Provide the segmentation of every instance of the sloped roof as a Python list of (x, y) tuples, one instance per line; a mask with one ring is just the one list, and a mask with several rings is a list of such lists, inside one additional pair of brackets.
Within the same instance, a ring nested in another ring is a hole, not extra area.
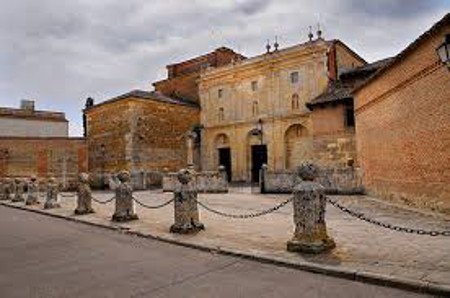
[(190, 102), (177, 99), (166, 96), (159, 92), (155, 91), (132, 90), (132, 91), (126, 93), (112, 98), (107, 100), (88, 108), (87, 110), (95, 109), (95, 108), (116, 102), (123, 100), (128, 99), (132, 97), (146, 100), (155, 101), (171, 104), (193, 107), (198, 108), (198, 105)]
[(383, 67), (390, 62), (394, 58), (390, 57), (368, 64), (343, 72), (339, 77), (339, 81), (330, 82), (325, 92), (324, 92), (305, 105), (310, 109), (317, 105), (322, 105), (334, 102), (345, 101), (349, 101), (353, 100), (352, 92), (355, 85), (359, 82), (363, 81), (379, 69)]

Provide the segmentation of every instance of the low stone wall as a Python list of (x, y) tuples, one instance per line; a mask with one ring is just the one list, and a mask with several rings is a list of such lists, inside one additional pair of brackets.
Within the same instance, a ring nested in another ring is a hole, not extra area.
[[(205, 171), (203, 172), (197, 172), (194, 177), (193, 181), (191, 183), (195, 183), (198, 193), (228, 193), (228, 183), (225, 172), (219, 171)], [(177, 173), (168, 173), (162, 178), (163, 190), (165, 192), (170, 192), (174, 191), (178, 184), (180, 184), (177, 178)]]
[[(326, 194), (362, 194), (364, 191), (362, 184), (361, 170), (359, 168), (349, 167), (343, 168), (324, 168), (320, 169), (317, 181), (326, 188)], [(300, 182), (299, 180), (293, 171), (278, 171), (262, 170), (261, 175), (261, 190), (265, 193), (291, 193), (295, 185)]]

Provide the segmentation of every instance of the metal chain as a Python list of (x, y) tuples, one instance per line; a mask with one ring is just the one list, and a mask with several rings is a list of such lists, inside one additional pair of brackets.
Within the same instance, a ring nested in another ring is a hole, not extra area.
[(60, 193), (58, 194), (62, 197), (75, 197), (76, 195), (76, 193), (66, 194)]
[(231, 214), (220, 211), (213, 209), (212, 208), (197, 200), (197, 203), (202, 207), (208, 211), (216, 214), (222, 216), (231, 218), (244, 219), (253, 218), (261, 216), (266, 215), (275, 211), (276, 211), (287, 204), (293, 200), (293, 197), (290, 198), (277, 205), (266, 210), (261, 211), (259, 212), (247, 214)]
[(327, 200), (330, 204), (344, 212), (352, 216), (369, 223), (385, 228), (392, 230), (397, 231), (421, 235), (438, 236), (450, 236), (450, 230), (441, 231), (429, 230), (417, 229), (404, 227), (382, 222), (374, 219), (366, 217), (363, 213), (361, 213), (351, 210), (335, 201), (331, 200), (332, 199), (327, 198)]
[(173, 202), (174, 200), (173, 198), (159, 205), (151, 206), (141, 202), (134, 197), (132, 197), (135, 202), (141, 206), (145, 208), (152, 209), (158, 209), (166, 206)]
[(97, 199), (93, 197), (92, 196), (92, 200), (100, 204), (105, 204), (109, 203), (115, 199), (115, 196), (105, 201), (102, 201)]

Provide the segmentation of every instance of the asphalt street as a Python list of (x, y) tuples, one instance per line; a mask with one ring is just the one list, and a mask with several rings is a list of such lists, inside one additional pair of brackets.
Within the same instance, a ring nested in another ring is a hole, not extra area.
[(156, 241), (123, 234), (117, 232), (0, 206), (0, 297), (158, 297), (410, 297), (426, 297), (415, 293), (295, 270), (233, 257), (204, 252)]

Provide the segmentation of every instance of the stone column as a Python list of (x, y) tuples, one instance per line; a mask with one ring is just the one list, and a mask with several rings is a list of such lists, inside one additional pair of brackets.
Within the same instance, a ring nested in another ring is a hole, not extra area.
[(138, 217), (135, 211), (135, 207), (133, 197), (133, 192), (132, 187), (130, 183), (130, 173), (127, 171), (122, 171), (118, 174), (119, 184), (115, 191), (115, 212), (112, 216), (112, 221), (122, 222), (126, 221), (137, 220)]
[(204, 225), (199, 220), (199, 215), (197, 203), (197, 191), (194, 183), (190, 183), (194, 178), (195, 172), (190, 169), (182, 169), (177, 174), (177, 178), (180, 183), (174, 191), (174, 215), (175, 223), (170, 227), (170, 232), (184, 234), (194, 233), (204, 229)]
[(95, 213), (92, 207), (92, 193), (91, 189), (89, 185), (89, 175), (86, 173), (80, 173), (79, 178), (77, 196), (77, 206), (75, 210), (74, 211), (75, 214), (80, 215), (84, 214)]
[(28, 205), (34, 205), (39, 204), (38, 197), (39, 191), (39, 187), (38, 182), (36, 176), (32, 176), (29, 180), (27, 186), (27, 197), (25, 201), (25, 204)]
[(58, 201), (59, 187), (54, 177), (49, 177), (46, 192), (46, 201), (44, 205), (44, 209), (48, 209), (59, 208), (61, 207)]
[(24, 182), (21, 180), (23, 179), (15, 178), (14, 183), (14, 195), (12, 199), (12, 202), (23, 202), (24, 200), (23, 196), (24, 194)]
[(294, 219), (295, 229), (294, 236), (291, 240), (287, 242), (287, 250), (294, 252), (317, 253), (325, 252), (334, 248), (335, 244), (334, 240), (328, 236), (325, 219), (326, 198), (324, 187), (313, 180), (317, 177), (318, 168), (313, 164), (305, 163), (300, 166), (297, 171), (298, 175), (303, 181), (296, 185), (293, 192), (294, 198), (293, 204), (294, 210)]
[(196, 133), (194, 132), (188, 132), (186, 136), (187, 138), (187, 167), (192, 168), (194, 168), (194, 144), (196, 136)]

